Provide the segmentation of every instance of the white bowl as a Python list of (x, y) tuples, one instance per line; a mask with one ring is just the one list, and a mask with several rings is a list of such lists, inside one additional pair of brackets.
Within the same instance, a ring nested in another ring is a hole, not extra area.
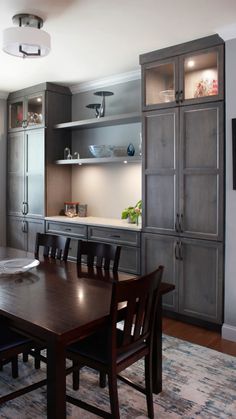
[(97, 158), (104, 157), (110, 157), (111, 155), (111, 151), (109, 147), (110, 146), (104, 145), (89, 145), (89, 149), (92, 155)]

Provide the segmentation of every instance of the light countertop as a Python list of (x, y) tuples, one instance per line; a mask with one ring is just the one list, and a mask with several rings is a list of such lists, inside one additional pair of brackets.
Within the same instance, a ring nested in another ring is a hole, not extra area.
[(92, 225), (106, 227), (117, 228), (137, 231), (141, 231), (141, 220), (139, 221), (139, 225), (128, 223), (127, 220), (124, 220), (112, 218), (92, 217), (93, 216), (83, 217), (71, 217), (73, 218), (66, 216), (52, 216), (48, 217), (45, 217), (45, 220), (58, 222), (62, 222), (79, 224)]

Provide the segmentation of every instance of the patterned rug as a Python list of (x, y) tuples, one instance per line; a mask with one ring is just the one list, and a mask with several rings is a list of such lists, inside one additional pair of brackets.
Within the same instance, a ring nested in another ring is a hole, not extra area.
[[(236, 419), (236, 358), (168, 336), (163, 336), (163, 392), (159, 395), (154, 395), (154, 401), (155, 417), (159, 419), (191, 419), (195, 418), (204, 419), (225, 419), (231, 418)], [(46, 389), (44, 387), (33, 392), (0, 406), (0, 419), (41, 419), (46, 418)], [(145, 396), (119, 381), (119, 390), (120, 416), (125, 419), (131, 418), (142, 419), (147, 417), (146, 403)], [(81, 373), (81, 381), (79, 397), (85, 401), (94, 403), (109, 410), (109, 401), (107, 388), (102, 390), (98, 385), (98, 374), (88, 369), (84, 368)], [(32, 361), (24, 364), (19, 360), (20, 379), (11, 380), (10, 366), (4, 366), (4, 371), (0, 373), (0, 390), (1, 396), (21, 384), (30, 383), (45, 376), (45, 366), (38, 372), (33, 368)], [(95, 418), (96, 416), (67, 403), (67, 418), (72, 419), (80, 418), (82, 419)], [(143, 362), (138, 362), (126, 371), (126, 375), (142, 383), (143, 379)], [(69, 394), (76, 396), (76, 393), (71, 390), (71, 377), (67, 377)]]

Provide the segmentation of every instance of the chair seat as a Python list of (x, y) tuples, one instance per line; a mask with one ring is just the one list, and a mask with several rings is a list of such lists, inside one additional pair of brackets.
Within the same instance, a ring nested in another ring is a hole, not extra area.
[(17, 346), (24, 345), (33, 341), (11, 330), (6, 327), (3, 328), (0, 328), (0, 352), (2, 352), (8, 350)]
[[(104, 364), (108, 364), (109, 360), (110, 350), (108, 342), (109, 342), (108, 330), (105, 326), (97, 332), (80, 341), (75, 342), (68, 347), (68, 352), (74, 353), (79, 355), (93, 360), (100, 363)], [(121, 362), (125, 358), (127, 358), (135, 353), (139, 350), (145, 349), (146, 345), (145, 340), (137, 349), (137, 345), (134, 350), (131, 350), (125, 353), (125, 355), (122, 354), (117, 356), (117, 363)], [(123, 331), (118, 329), (117, 330), (117, 347), (119, 347), (123, 339)]]

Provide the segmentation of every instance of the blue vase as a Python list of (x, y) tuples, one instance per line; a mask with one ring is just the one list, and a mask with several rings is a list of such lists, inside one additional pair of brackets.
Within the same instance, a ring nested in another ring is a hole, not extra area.
[(128, 146), (127, 151), (127, 155), (130, 156), (134, 156), (135, 152), (135, 149), (133, 144), (131, 142)]

